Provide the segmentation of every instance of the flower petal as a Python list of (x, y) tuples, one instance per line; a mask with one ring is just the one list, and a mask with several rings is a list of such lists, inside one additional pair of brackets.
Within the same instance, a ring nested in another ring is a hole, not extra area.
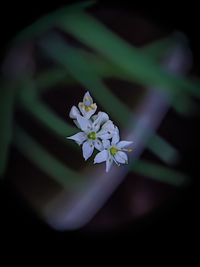
[(98, 137), (102, 139), (109, 139), (113, 137), (115, 131), (115, 127), (112, 121), (110, 120), (109, 120), (105, 123), (104, 123), (101, 129), (96, 135)]
[(93, 101), (92, 97), (91, 97), (89, 92), (87, 91), (84, 96), (83, 99), (83, 103), (84, 105), (90, 107), (88, 106), (92, 106), (90, 105), (94, 102)]
[(96, 131), (94, 132), (97, 132), (102, 124), (109, 120), (109, 119), (108, 115), (104, 112), (98, 112), (98, 114), (92, 125), (94, 130)]
[(79, 102), (78, 106), (81, 112), (84, 117), (86, 116), (86, 112), (84, 108), (85, 107), (83, 107), (81, 102)]
[(124, 164), (128, 159), (127, 155), (125, 155), (127, 154), (121, 151), (118, 151), (114, 156), (115, 160), (120, 163), (123, 163)]
[(114, 133), (114, 131), (112, 130), (106, 129), (108, 130), (105, 129), (103, 129), (99, 131), (96, 135), (96, 137), (101, 138), (103, 140), (109, 139), (113, 137)]
[(108, 155), (108, 151), (106, 150), (104, 150), (100, 152), (95, 156), (94, 160), (94, 164), (103, 162), (107, 160)]
[(79, 116), (80, 114), (80, 113), (77, 107), (76, 106), (72, 106), (71, 111), (70, 109), (69, 117), (73, 119), (76, 119), (78, 114)]
[(103, 112), (99, 112), (97, 116), (96, 115), (94, 122), (93, 120), (92, 127), (95, 132), (96, 132), (98, 131), (101, 125), (102, 121), (103, 121), (107, 118), (107, 114)]
[(84, 142), (82, 147), (83, 155), (84, 159), (86, 160), (92, 155), (94, 148), (94, 146), (92, 142), (91, 141), (87, 141), (85, 142)]
[(128, 146), (134, 142), (130, 141), (120, 141), (120, 142), (116, 144), (116, 146), (118, 149), (123, 148), (127, 146)]
[(110, 141), (108, 140), (102, 140), (103, 145), (105, 149), (108, 149), (110, 146)]
[(112, 138), (112, 140), (111, 144), (114, 145), (118, 143), (120, 138), (119, 135), (119, 130), (117, 126), (115, 126), (115, 132)]
[(79, 124), (82, 131), (87, 132), (91, 129), (91, 124), (89, 120), (80, 115), (77, 115), (77, 119), (78, 123)]
[(102, 129), (104, 129), (107, 130), (105, 129), (113, 130), (114, 132), (115, 128), (115, 127), (112, 121), (110, 120), (107, 121), (107, 122), (103, 124)]
[(96, 139), (94, 143), (95, 148), (100, 151), (102, 151), (104, 148), (102, 142), (100, 140)]
[(80, 126), (77, 120), (73, 120), (73, 121), (78, 128), (80, 129)]
[(111, 167), (113, 162), (113, 158), (111, 156), (107, 158), (106, 163), (106, 172), (110, 172), (109, 171)]
[(98, 112), (98, 117), (100, 117), (100, 124), (103, 124), (109, 120), (109, 117), (107, 113), (103, 112), (99, 111), (101, 112)]
[(73, 140), (79, 145), (81, 145), (86, 139), (85, 133), (84, 132), (80, 132), (72, 136), (68, 137), (65, 138)]

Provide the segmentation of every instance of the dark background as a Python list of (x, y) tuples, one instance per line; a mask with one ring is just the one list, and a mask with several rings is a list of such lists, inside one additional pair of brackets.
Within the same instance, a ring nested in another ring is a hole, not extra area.
[[(192, 246), (198, 239), (199, 232), (198, 225), (199, 201), (199, 194), (197, 184), (199, 176), (199, 152), (200, 144), (199, 140), (200, 132), (199, 126), (200, 120), (198, 113), (193, 119), (184, 119), (180, 117), (172, 111), (170, 111), (159, 130), (160, 134), (167, 137), (166, 128), (171, 127), (171, 133), (174, 131), (176, 138), (175, 142), (181, 145), (181, 141), (184, 136), (184, 129), (191, 128), (191, 134), (187, 136), (191, 146), (191, 155), (184, 155), (182, 170), (188, 166), (186, 170), (193, 178), (193, 182), (191, 186), (182, 190), (176, 199), (173, 199), (174, 203), (169, 203), (149, 216), (138, 220), (136, 222), (127, 224), (123, 227), (107, 232), (88, 232), (83, 230), (79, 230), (74, 232), (57, 232), (51, 229), (45, 224), (39, 220), (17, 193), (12, 185), (5, 181), (1, 182), (0, 193), (1, 217), (1, 236), (11, 237), (13, 240), (22, 239), (29, 241), (35, 239), (41, 238), (53, 242), (70, 242), (75, 243), (80, 240), (86, 241), (103, 240), (107, 238), (115, 242), (121, 240), (120, 243), (126, 240), (139, 244), (153, 240), (158, 244), (168, 241), (175, 246)], [(198, 37), (199, 33), (199, 28), (198, 7), (188, 3), (179, 5), (171, 4), (167, 2), (149, 6), (140, 2), (141, 5), (137, 4), (131, 5), (129, 4), (119, 5), (125, 8), (127, 7), (137, 11), (154, 22), (162, 26), (164, 30), (168, 31), (172, 29), (184, 31), (188, 36), (194, 57), (195, 71), (198, 75), (199, 71), (200, 54), (199, 50), (200, 42)], [(29, 2), (22, 3), (15, 6), (2, 6), (0, 19), (1, 21), (1, 46), (0, 59), (3, 59), (7, 46), (8, 41), (19, 31), (34, 21), (42, 15), (62, 6), (63, 5), (56, 3), (43, 6), (38, 4)], [(114, 195), (110, 201), (114, 201), (120, 193), (120, 187)], [(184, 145), (182, 150), (184, 153)], [(179, 128), (177, 126), (178, 122)]]

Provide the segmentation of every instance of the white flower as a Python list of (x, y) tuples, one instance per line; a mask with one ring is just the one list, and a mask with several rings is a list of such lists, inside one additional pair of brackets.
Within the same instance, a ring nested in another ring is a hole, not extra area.
[(89, 93), (90, 92), (86, 92), (83, 98), (83, 102), (79, 102), (78, 106), (80, 110), (80, 111), (79, 111), (77, 107), (75, 106), (72, 107), (69, 114), (70, 118), (74, 119), (74, 122), (80, 129), (79, 125), (77, 125), (77, 115), (80, 115), (80, 112), (81, 112), (82, 116), (87, 119), (90, 119), (92, 115), (96, 112), (97, 107), (96, 103), (93, 103), (93, 100)]
[(94, 164), (99, 163), (106, 161), (106, 171), (107, 173), (110, 169), (112, 165), (113, 161), (118, 165), (116, 166), (120, 166), (120, 163), (125, 164), (125, 163), (128, 164), (128, 159), (127, 154), (123, 151), (127, 151), (129, 152), (132, 150), (124, 148), (126, 147), (131, 144), (132, 144), (132, 141), (119, 141), (119, 131), (117, 127), (115, 127), (115, 132), (113, 136), (111, 144), (109, 140), (103, 140), (103, 142), (104, 150), (103, 150), (96, 155), (94, 159)]
[[(108, 116), (107, 114), (103, 112), (99, 112), (98, 115), (94, 121), (89, 120), (78, 114), (77, 117), (77, 121), (82, 131), (72, 136), (66, 138), (74, 140), (78, 145), (79, 145), (83, 144), (82, 148), (83, 152), (83, 156), (86, 161), (92, 154), (94, 149), (94, 146), (97, 150), (102, 151), (104, 148), (101, 140), (111, 139), (115, 132), (115, 127), (111, 120), (107, 120)], [(102, 128), (101, 126), (103, 121), (107, 121), (103, 124)]]

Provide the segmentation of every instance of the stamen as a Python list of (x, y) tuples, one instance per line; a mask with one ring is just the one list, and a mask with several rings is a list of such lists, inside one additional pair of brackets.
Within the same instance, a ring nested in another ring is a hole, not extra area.
[(94, 146), (92, 145), (91, 143), (90, 147)]
[(132, 150), (133, 149), (128, 149), (128, 152), (131, 152)]
[(124, 161), (127, 163), (125, 164), (128, 164), (128, 160)]
[(94, 126), (96, 127), (98, 125), (97, 122)]
[(83, 103), (82, 101), (80, 105), (83, 107), (85, 107)]
[(115, 146), (110, 147), (113, 148), (115, 148)]
[(109, 161), (112, 162), (112, 159), (110, 157)]
[(88, 111), (92, 110), (89, 106), (88, 108)]
[(106, 132), (109, 134), (111, 134), (111, 132), (109, 131)]
[(101, 145), (99, 144), (101, 143), (97, 142), (98, 145)]
[(95, 105), (93, 104), (91, 104), (91, 108), (94, 109), (95, 109)]
[(88, 126), (88, 130), (89, 129), (92, 127)]
[(121, 165), (115, 160), (114, 156), (113, 159), (116, 165), (119, 167)]
[(83, 134), (83, 136), (86, 136), (86, 134)]
[(88, 101), (89, 101), (88, 97), (86, 95), (85, 100)]
[(121, 150), (126, 150), (123, 148), (121, 148)]

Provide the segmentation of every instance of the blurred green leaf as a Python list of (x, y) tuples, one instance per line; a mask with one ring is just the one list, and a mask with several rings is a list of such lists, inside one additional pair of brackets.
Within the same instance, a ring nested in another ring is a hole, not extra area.
[[(100, 77), (103, 79), (110, 77), (112, 77), (127, 81), (133, 81), (132, 77), (123, 70), (106, 60), (96, 55), (87, 52), (81, 49), (75, 50), (84, 57), (86, 62), (92, 66), (92, 70)], [(43, 74), (36, 79), (37, 84), (40, 89), (40, 93), (45, 91), (48, 89), (41, 89), (47, 86), (52, 86), (59, 82), (64, 82), (68, 84), (72, 84), (76, 81), (72, 79), (72, 75), (61, 69), (55, 70), (47, 72)], [(176, 107), (176, 111), (178, 111), (182, 115), (186, 115), (190, 114), (193, 109), (194, 104), (186, 94), (182, 94), (178, 99), (176, 98), (171, 100)], [(150, 45), (147, 47), (142, 49), (142, 51), (146, 51), (151, 52), (151, 50), (156, 50), (156, 46), (159, 50), (159, 45), (161, 45), (160, 49), (164, 47), (169, 48), (169, 43), (167, 39), (157, 43), (155, 45)], [(156, 56), (161, 56), (161, 51), (158, 51), (157, 55), (155, 51), (151, 56), (155, 60)]]
[(149, 58), (154, 61), (157, 61), (163, 59), (163, 57), (176, 43), (174, 38), (176, 37), (174, 35), (159, 39), (147, 45), (143, 46), (143, 47), (138, 49), (141, 53)]
[[(130, 80), (130, 75), (129, 75), (114, 64), (109, 61), (102, 58), (92, 53), (86, 51), (82, 49), (77, 48), (82, 55), (92, 64), (93, 68), (98, 75), (103, 78), (110, 77), (116, 77), (121, 79)], [(42, 92), (47, 90), (51, 87), (57, 84), (57, 83), (64, 82), (68, 84), (75, 83), (76, 81), (69, 74), (65, 69), (57, 68), (52, 70), (41, 73), (36, 79), (37, 86), (39, 87)], [(144, 46), (144, 47), (140, 48), (140, 51), (155, 61), (161, 58), (166, 52), (174, 43), (173, 37), (167, 37)]]
[(77, 132), (77, 128), (72, 126), (66, 122), (63, 121), (55, 112), (48, 107), (37, 97), (37, 93), (35, 89), (30, 86), (34, 86), (32, 82), (26, 82), (23, 89), (21, 89), (19, 96), (19, 102), (23, 108), (27, 111), (34, 117), (42, 123), (42, 125), (46, 127), (59, 137), (61, 139), (66, 141), (65, 137), (68, 136), (75, 134)]
[(60, 42), (53, 40), (49, 41), (51, 42), (46, 42), (42, 44), (42, 46), (47, 54), (56, 62), (63, 65), (67, 70), (72, 77), (85, 87), (88, 88), (91, 93), (108, 112), (111, 116), (121, 123), (126, 126), (126, 125), (130, 118), (130, 112), (126, 105), (122, 102), (110, 92), (104, 84), (93, 71), (92, 67), (89, 63), (85, 61), (83, 56), (74, 48), (65, 45)]
[(154, 136), (150, 137), (148, 148), (163, 161), (168, 163), (169, 164), (173, 164), (177, 162), (180, 158), (180, 155), (176, 148), (175, 148), (168, 142), (162, 138), (158, 135), (152, 135)]
[(146, 177), (150, 177), (152, 179), (160, 182), (164, 182), (171, 185), (176, 186), (181, 186), (186, 184), (189, 182), (190, 178), (184, 174), (181, 173), (172, 169), (170, 169), (166, 167), (144, 160), (139, 160), (133, 163), (130, 163), (128, 168), (132, 171), (138, 174), (142, 175)]
[[(134, 119), (133, 115), (129, 108), (115, 96), (114, 96), (94, 72), (92, 66), (89, 62), (85, 62), (84, 57), (74, 48), (63, 44), (59, 41), (52, 40), (41, 44), (50, 57), (54, 59), (57, 62), (65, 66), (69, 73), (81, 84), (85, 87), (90, 89), (89, 90), (92, 94), (99, 102), (111, 116), (115, 120), (125, 127), (126, 127), (130, 121)], [(148, 148), (162, 159), (169, 163), (174, 156), (173, 151), (177, 156), (178, 152), (167, 143), (168, 142), (162, 141), (160, 137), (156, 136), (153, 143), (162, 143), (162, 147), (167, 155), (163, 156), (164, 152), (159, 149), (159, 146), (148, 144)], [(149, 129), (149, 134), (152, 135), (153, 134)]]
[(78, 186), (82, 186), (84, 183), (84, 177), (81, 173), (81, 175), (68, 167), (62, 163), (53, 156), (43, 148), (34, 140), (26, 133), (22, 130), (20, 126), (16, 126), (15, 129), (15, 137), (13, 140), (14, 144), (24, 155), (27, 158), (37, 166), (50, 177), (63, 186), (67, 186), (69, 188), (73, 188)]
[(12, 137), (13, 115), (14, 104), (15, 92), (15, 87), (10, 84), (6, 84), (8, 85), (2, 85), (0, 92), (1, 95), (0, 100), (0, 122), (1, 126), (0, 135), (0, 178), (3, 178), (4, 173), (6, 169), (7, 161), (8, 158), (10, 145)]
[(42, 73), (37, 76), (34, 82), (35, 82), (36, 86), (39, 90), (39, 93), (44, 92), (45, 92), (50, 89), (56, 85), (57, 85), (60, 83), (70, 84), (74, 84), (76, 81), (70, 76), (66, 70), (67, 69), (59, 68), (54, 68), (56, 69), (49, 70)]
[[(83, 12), (75, 12), (77, 13), (67, 15), (60, 24), (60, 26), (85, 44), (101, 53), (111, 61), (131, 75), (135, 81), (149, 87), (154, 87), (168, 92), (172, 97), (176, 96), (180, 97), (184, 93), (188, 93), (199, 98), (200, 98), (200, 88), (194, 83), (177, 75), (171, 74), (160, 67), (137, 49), (120, 38), (91, 16)], [(176, 105), (172, 102), (175, 109)]]
[(16, 35), (16, 37), (12, 40), (11, 45), (14, 45), (20, 42), (24, 41), (29, 38), (34, 38), (38, 36), (45, 31), (46, 31), (51, 28), (57, 26), (58, 23), (61, 18), (65, 17), (69, 14), (88, 7), (94, 4), (96, 2), (94, 1), (83, 1), (85, 2), (81, 2), (70, 5), (67, 6), (59, 9), (51, 13), (47, 14), (43, 16), (35, 22), (33, 23), (29, 26)]

